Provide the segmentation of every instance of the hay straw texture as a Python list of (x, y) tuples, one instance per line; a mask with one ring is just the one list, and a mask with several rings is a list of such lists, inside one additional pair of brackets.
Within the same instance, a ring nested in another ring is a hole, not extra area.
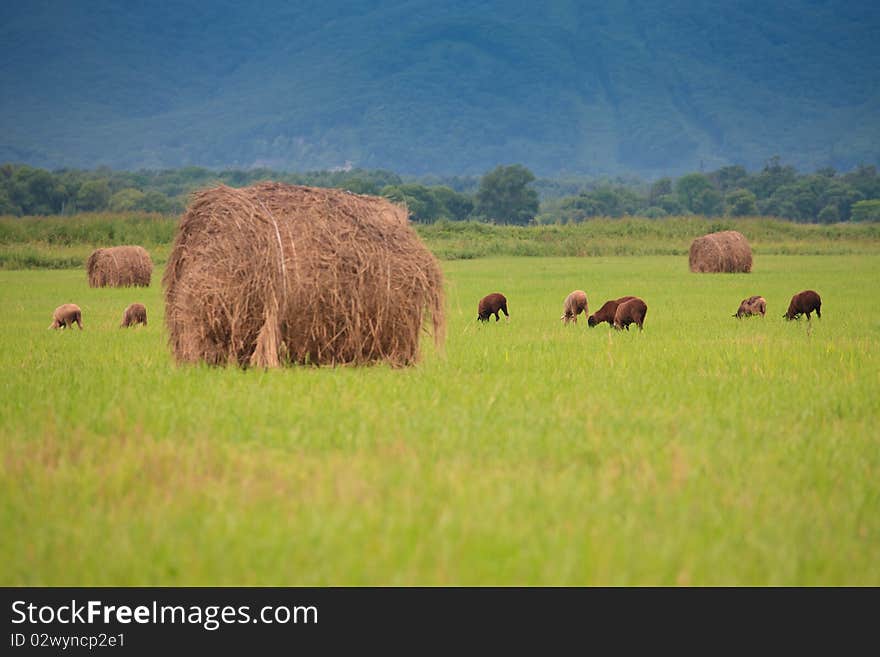
[(694, 240), (691, 245), (690, 258), (691, 271), (701, 273), (717, 272), (736, 273), (749, 273), (752, 269), (752, 250), (748, 241), (743, 234), (734, 230), (726, 230), (719, 233), (710, 233)]
[(117, 287), (140, 286), (146, 287), (150, 285), (153, 264), (148, 252), (142, 246), (118, 246), (97, 249), (89, 257), (86, 266), (90, 287)]
[(178, 362), (201, 362), (275, 368), (286, 363), (357, 364), (385, 361), (395, 366), (413, 364), (418, 358), (423, 320), (430, 316), (435, 343), (440, 347), (445, 336), (443, 281), (440, 266), (409, 225), (406, 210), (384, 199), (336, 190), (263, 182), (240, 190), (221, 186), (197, 192), (181, 220), (164, 277), (166, 314), (170, 345)]
[(737, 231), (723, 231), (705, 235), (694, 240), (690, 248), (689, 257), (690, 271), (700, 273), (750, 273), (752, 266), (752, 254), (750, 246), (745, 236)]

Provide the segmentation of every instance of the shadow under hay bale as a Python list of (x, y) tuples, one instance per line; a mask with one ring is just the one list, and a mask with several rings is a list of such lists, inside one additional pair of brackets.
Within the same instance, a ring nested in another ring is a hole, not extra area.
[(150, 286), (153, 264), (149, 254), (142, 246), (118, 246), (96, 249), (87, 260), (86, 267), (90, 287), (118, 287), (141, 286), (146, 287)]
[(435, 343), (441, 345), (446, 331), (441, 267), (408, 224), (406, 210), (382, 198), (352, 194), (339, 190), (268, 183), (237, 189), (221, 186), (197, 192), (181, 220), (163, 280), (170, 345), (177, 361), (277, 367), (286, 363), (336, 364), (386, 361), (397, 367), (417, 361), (424, 318), (430, 316)]
[(737, 231), (723, 231), (705, 235), (694, 240), (690, 248), (689, 257), (690, 272), (698, 273), (750, 273), (752, 266), (752, 254), (750, 246), (745, 236)]

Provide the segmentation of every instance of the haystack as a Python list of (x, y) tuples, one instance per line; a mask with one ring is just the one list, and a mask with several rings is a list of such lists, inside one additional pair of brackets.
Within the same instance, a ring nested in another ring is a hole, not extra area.
[(241, 190), (221, 186), (197, 192), (180, 222), (163, 281), (165, 287), (166, 319), (171, 347), (178, 361), (277, 367), (286, 363), (361, 364), (384, 360), (398, 367), (417, 361), (423, 320), (430, 316), (435, 342), (440, 346), (445, 334), (442, 275), (439, 265), (408, 224), (406, 210), (382, 198), (352, 194), (344, 191), (264, 182)]
[(689, 261), (691, 272), (705, 273), (709, 272), (750, 273), (752, 266), (752, 254), (750, 246), (745, 236), (736, 231), (723, 231), (705, 235), (694, 240), (690, 248)]
[(90, 255), (86, 265), (90, 287), (117, 287), (140, 286), (149, 287), (153, 266), (149, 253), (142, 246), (117, 246), (106, 248), (99, 248)]

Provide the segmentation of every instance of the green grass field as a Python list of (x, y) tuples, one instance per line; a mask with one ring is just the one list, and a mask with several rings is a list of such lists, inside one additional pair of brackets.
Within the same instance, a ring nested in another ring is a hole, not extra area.
[[(758, 256), (751, 275), (690, 275), (686, 256), (476, 259), (446, 262), (449, 326), (445, 352), (439, 355), (426, 339), (422, 364), (404, 371), (378, 367), (265, 371), (174, 366), (165, 342), (159, 269), (149, 290), (89, 290), (83, 269), (0, 271), (0, 536), (0, 585), (812, 585), (880, 585), (880, 255)], [(574, 288), (586, 289), (592, 310), (617, 295), (638, 294), (649, 306), (644, 332), (561, 325), (562, 299)], [(781, 317), (793, 292), (818, 289), (824, 301), (821, 321), (784, 322)], [(476, 323), (476, 300), (494, 290), (509, 296), (511, 321)], [(52, 308), (67, 301), (83, 307), (85, 331), (48, 331)], [(753, 293), (767, 297), (768, 317), (739, 321), (730, 318), (741, 299)], [(149, 327), (117, 329), (124, 307), (135, 300), (148, 305)]]

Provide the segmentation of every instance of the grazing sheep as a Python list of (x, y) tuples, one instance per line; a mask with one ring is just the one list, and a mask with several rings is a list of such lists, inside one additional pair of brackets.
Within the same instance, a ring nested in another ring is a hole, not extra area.
[(805, 290), (793, 296), (787, 311), (782, 317), (788, 320), (798, 319), (801, 314), (806, 314), (808, 320), (811, 319), (810, 314), (815, 310), (817, 317), (821, 318), (821, 299), (818, 293), (812, 290)]
[(637, 297), (632, 296), (625, 296), (614, 300), (606, 301), (600, 309), (594, 314), (588, 317), (588, 325), (592, 327), (604, 322), (613, 324), (615, 314), (619, 304)]
[(125, 328), (139, 324), (147, 325), (147, 318), (145, 305), (138, 303), (131, 304), (125, 309), (120, 327)]
[(563, 315), (559, 318), (567, 324), (572, 321), (576, 324), (578, 315), (583, 312), (586, 316), (588, 312), (588, 301), (585, 292), (581, 290), (575, 290), (568, 295), (564, 302), (564, 310)]
[(615, 315), (613, 324), (615, 329), (620, 330), (623, 328), (629, 329), (629, 325), (634, 323), (642, 330), (645, 316), (648, 308), (642, 299), (636, 297), (623, 302), (618, 305)]
[(495, 314), (496, 322), (500, 320), (499, 311), (503, 312), (509, 321), (509, 314), (507, 308), (507, 301), (504, 295), (497, 293), (492, 293), (480, 300), (478, 307), (478, 321), (488, 321), (490, 315)]
[(79, 306), (75, 304), (68, 303), (60, 306), (55, 309), (53, 313), (53, 323), (47, 328), (52, 329), (67, 328), (72, 327), (75, 322), (81, 331), (83, 327), (81, 310)]
[(759, 315), (764, 316), (766, 312), (766, 300), (761, 296), (752, 296), (742, 301), (737, 312), (732, 316), (737, 318), (748, 317), (754, 315)]

